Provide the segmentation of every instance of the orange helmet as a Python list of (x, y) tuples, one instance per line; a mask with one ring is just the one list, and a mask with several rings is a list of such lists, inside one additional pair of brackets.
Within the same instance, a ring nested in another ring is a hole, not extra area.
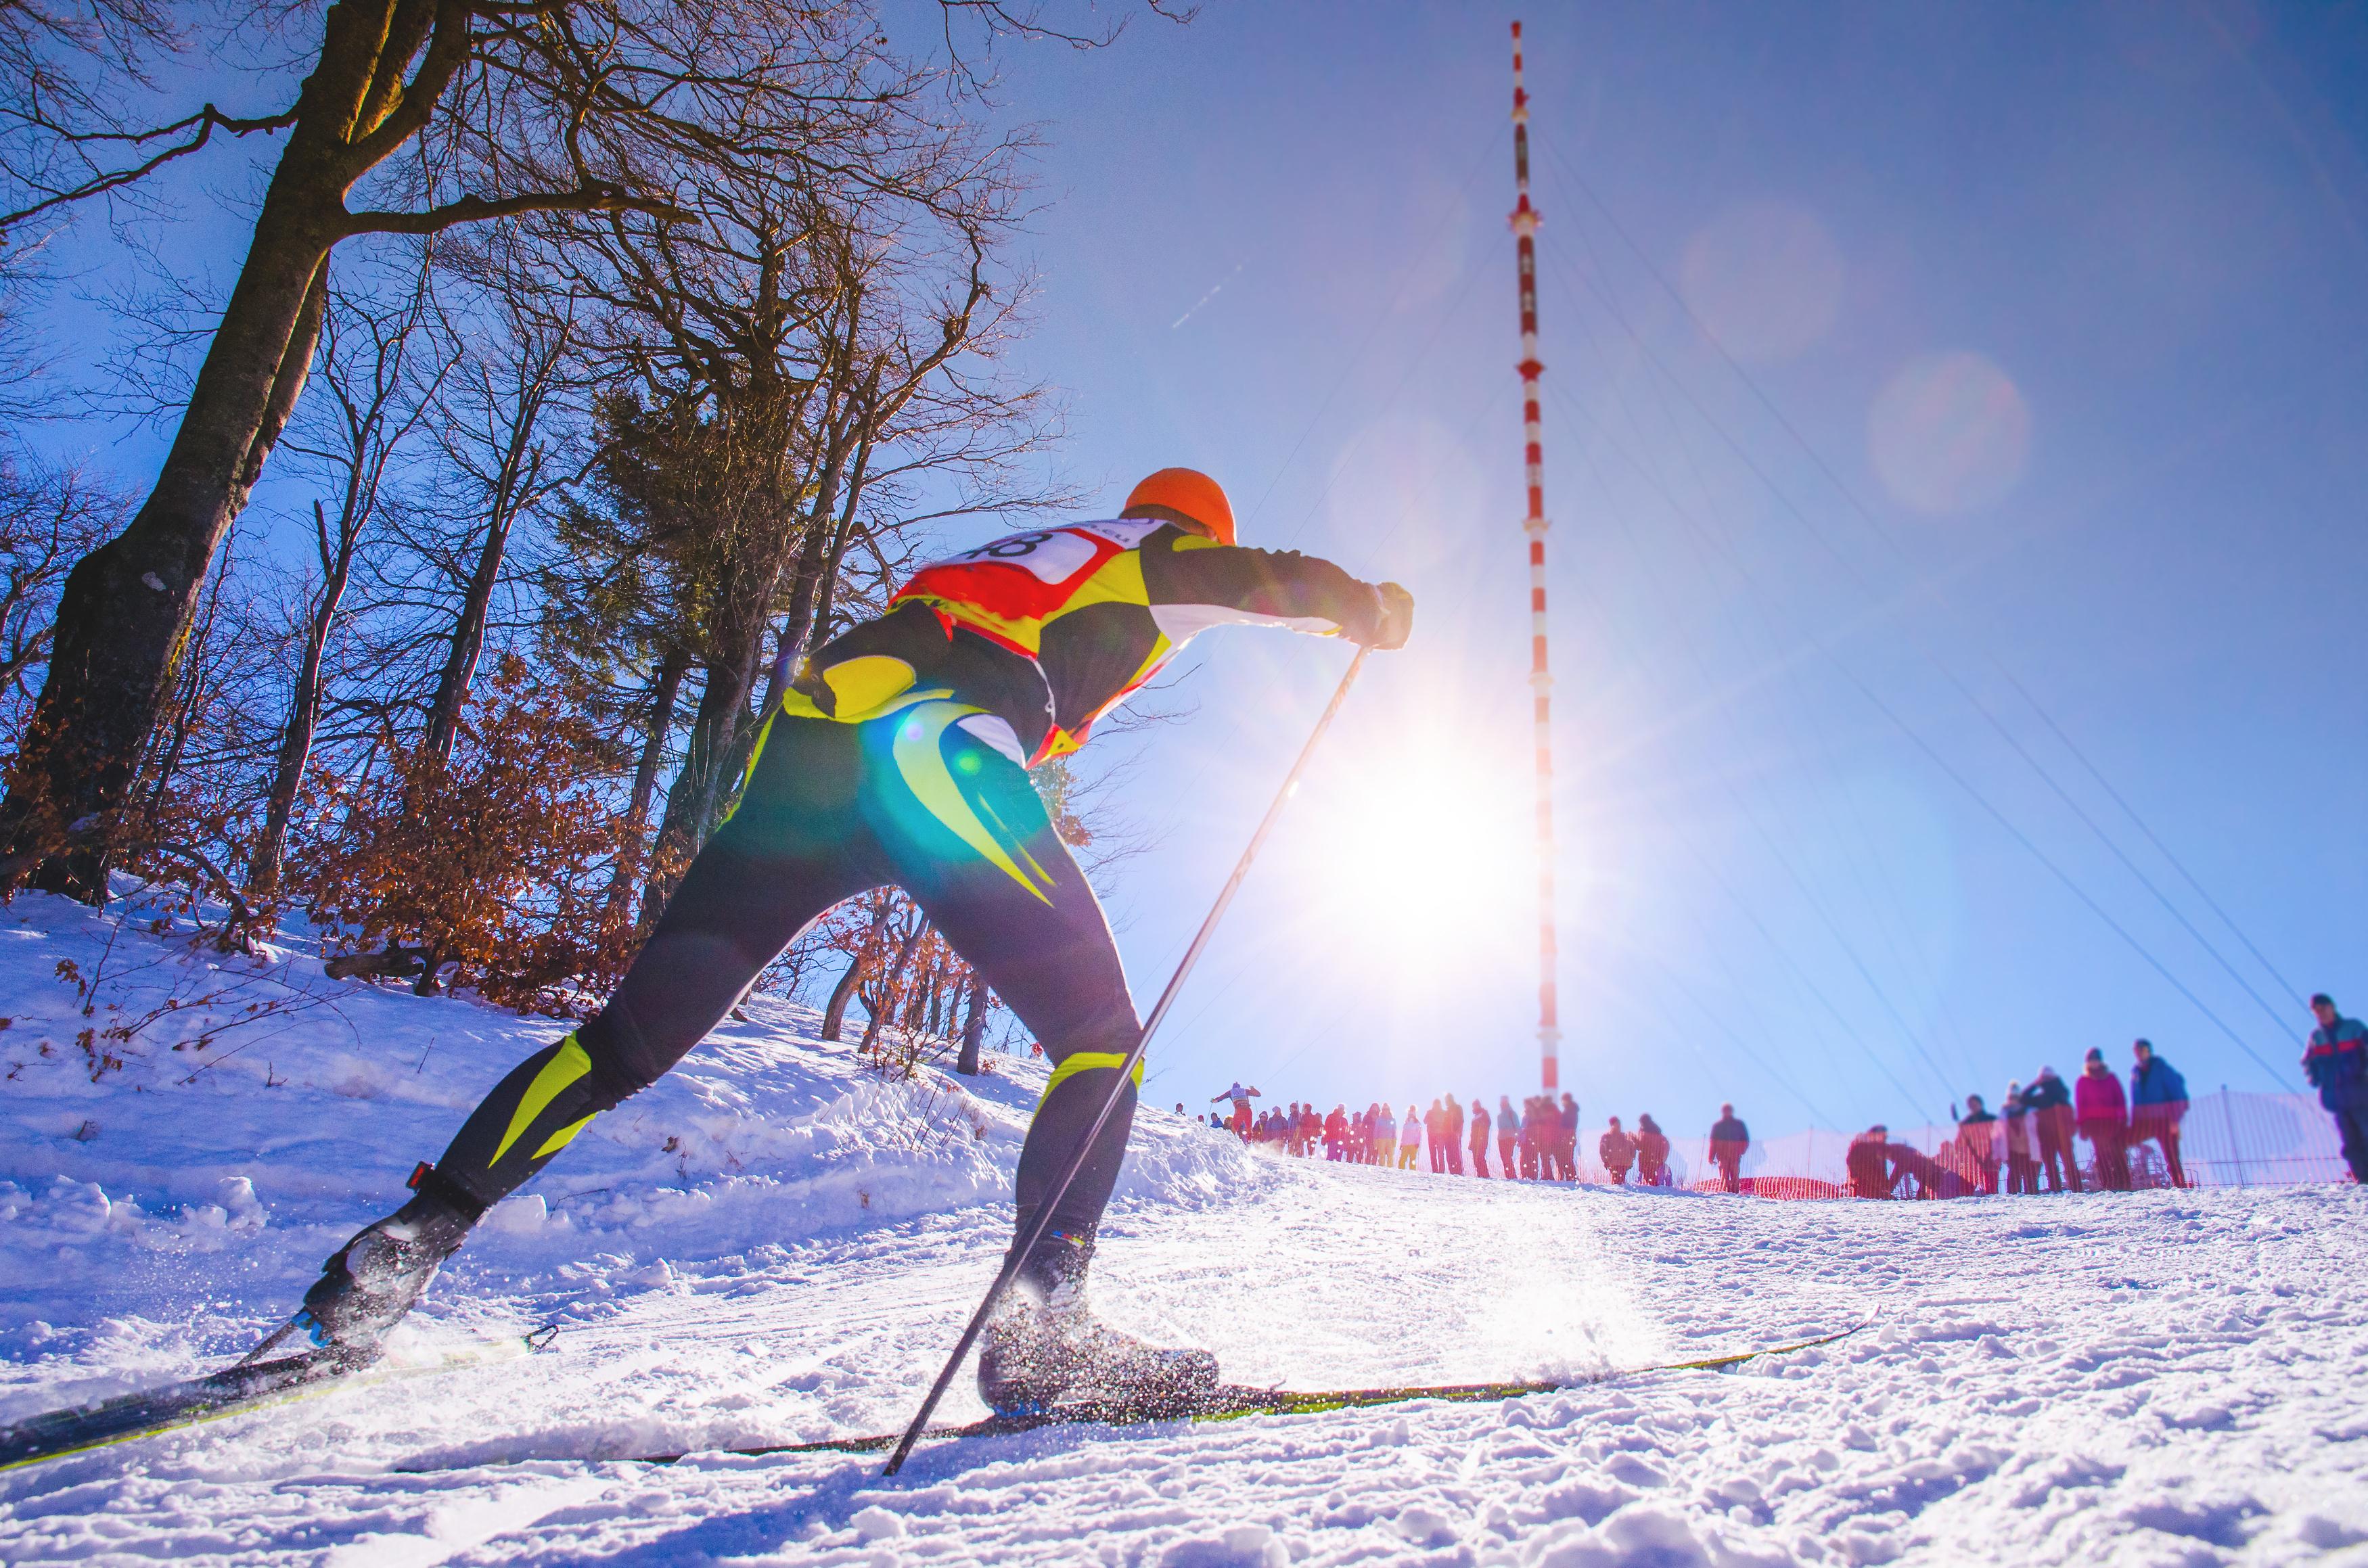
[(1202, 525), (1221, 542), (1230, 546), (1235, 542), (1235, 518), (1227, 497), (1216, 482), (1198, 471), (1178, 466), (1158, 470), (1140, 482), (1129, 494), (1120, 516), (1169, 516)]

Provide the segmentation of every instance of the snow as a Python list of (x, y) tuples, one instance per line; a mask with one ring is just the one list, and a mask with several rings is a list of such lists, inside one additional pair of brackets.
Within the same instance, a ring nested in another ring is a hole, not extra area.
[[(780, 1562), (1440, 1563), (2368, 1563), (2367, 1194), (2336, 1186), (1903, 1204), (1803, 1203), (1493, 1184), (1265, 1158), (1169, 1112), (1145, 1112), (1097, 1273), (1101, 1310), (1138, 1332), (1212, 1346), (1235, 1378), (1304, 1387), (1557, 1376), (1574, 1387), (1530, 1398), (926, 1444), (894, 1481), (870, 1455), (731, 1457), (712, 1449), (894, 1429), (907, 1416), (1008, 1240), (1008, 1184), (1041, 1064), (888, 1085), (810, 1037), (811, 1014), (758, 1000), (665, 1083), (595, 1123), (532, 1190), (497, 1210), (400, 1338), (402, 1369), (295, 1404), (0, 1476), (0, 1561), (382, 1564)], [(256, 966), (28, 894), (0, 917), (0, 1419), (185, 1373), (240, 1349), (290, 1306), (325, 1252), (393, 1201), (413, 1160), (433, 1156), (474, 1096), (564, 1025), (335, 981), (294, 951)], [(1719, 1373), (1637, 1369), (1864, 1323), (1850, 1339)], [(176, 996), (98, 1082), (74, 1036)], [(491, 1355), (504, 1335), (548, 1320), (563, 1326), (547, 1353)], [(56, 967), (102, 975), (91, 1020)], [(190, 1051), (211, 1015), (247, 1019)], [(978, 1414), (962, 1383), (945, 1416)], [(625, 1456), (690, 1450), (664, 1468)]]

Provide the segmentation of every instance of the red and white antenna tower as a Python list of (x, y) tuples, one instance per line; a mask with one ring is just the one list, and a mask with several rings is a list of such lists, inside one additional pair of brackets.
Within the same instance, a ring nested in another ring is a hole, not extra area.
[(1540, 1040), (1543, 1087), (1550, 1093), (1558, 1087), (1558, 1041), (1553, 768), (1544, 542), (1550, 524), (1544, 514), (1539, 381), (1543, 369), (1538, 351), (1534, 235), (1541, 220), (1530, 199), (1527, 92), (1524, 87), (1520, 22), (1512, 22), (1514, 88), (1512, 115), (1518, 197), (1510, 220), (1517, 244), (1521, 359), (1517, 367), (1522, 381), (1527, 513), (1523, 527), (1528, 538), (1531, 593), (1533, 713), (1540, 937)]

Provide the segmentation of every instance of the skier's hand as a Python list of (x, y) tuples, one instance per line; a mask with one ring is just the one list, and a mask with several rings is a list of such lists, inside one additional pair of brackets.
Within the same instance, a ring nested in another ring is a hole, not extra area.
[(1385, 582), (1374, 587), (1378, 602), (1378, 614), (1371, 635), (1365, 642), (1367, 646), (1383, 651), (1397, 650), (1405, 645), (1411, 632), (1414, 607), (1413, 597), (1407, 590), (1395, 582)]

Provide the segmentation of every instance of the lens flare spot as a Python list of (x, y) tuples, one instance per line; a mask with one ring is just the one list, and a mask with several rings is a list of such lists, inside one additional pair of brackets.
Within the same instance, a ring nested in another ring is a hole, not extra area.
[(1962, 351), (1911, 359), (1879, 392), (1870, 410), (1868, 440), (1872, 463), (1884, 483), (1898, 500), (1916, 510), (1936, 514), (1963, 512), (1996, 504), (2012, 491), (2026, 469), (2032, 431), (2031, 414), (2018, 387), (1996, 363), (1976, 352)]

